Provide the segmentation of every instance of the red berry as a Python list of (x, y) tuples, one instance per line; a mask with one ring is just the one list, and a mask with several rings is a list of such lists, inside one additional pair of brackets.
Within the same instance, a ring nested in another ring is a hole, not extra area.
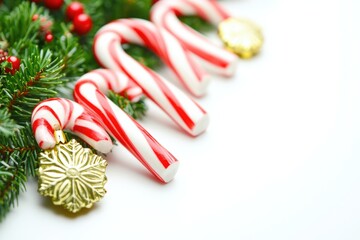
[(11, 73), (12, 75), (16, 74), (14, 73), (19, 70), (21, 62), (18, 58), (14, 56), (11, 56), (7, 58), (7, 62), (11, 63), (12, 67), (11, 69), (9, 68), (5, 68), (5, 72), (7, 73)]
[(32, 18), (32, 21), (34, 21), (38, 20), (39, 16), (38, 14), (34, 14)]
[(44, 33), (46, 33), (50, 32), (53, 24), (52, 20), (48, 18), (45, 16), (41, 16), (40, 19), (40, 31)]
[(52, 10), (56, 10), (61, 8), (64, 2), (64, 0), (44, 0), (44, 5), (48, 8)]
[(81, 14), (84, 13), (84, 9), (83, 5), (79, 2), (73, 2), (69, 4), (66, 10), (66, 16), (67, 16), (69, 20), (73, 20), (76, 16)]
[(92, 21), (90, 17), (86, 14), (80, 14), (76, 16), (73, 21), (74, 30), (77, 34), (81, 35), (85, 35), (86, 34), (91, 30), (92, 26)]
[(5, 61), (6, 61), (8, 54), (7, 52), (1, 49), (0, 50), (0, 63), (4, 62)]
[(53, 38), (52, 32), (51, 34), (50, 32), (46, 34), (45, 37), (45, 41), (48, 43), (52, 42), (54, 37)]

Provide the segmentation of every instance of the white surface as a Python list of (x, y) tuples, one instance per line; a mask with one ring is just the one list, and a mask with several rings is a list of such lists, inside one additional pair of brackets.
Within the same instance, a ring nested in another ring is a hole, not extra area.
[(266, 45), (261, 55), (250, 61), (240, 61), (237, 76), (229, 80), (215, 79), (211, 84), (208, 95), (200, 101), (211, 115), (210, 128), (205, 134), (195, 139), (189, 137), (178, 130), (152, 106), (148, 118), (141, 123), (182, 162), (175, 180), (167, 185), (157, 183), (136, 160), (123, 153), (113, 154), (108, 169), (108, 194), (94, 209), (76, 217), (68, 217), (58, 208), (52, 208), (48, 201), (38, 195), (35, 179), (29, 182), (27, 193), (20, 196), (19, 207), (14, 209), (0, 225), (0, 240), (35, 239), (187, 239), (262, 239), (266, 240), (313, 239), (360, 239), (360, 147), (360, 74), (359, 70), (360, 54), (359, 1), (333, 0), (304, 0), (300, 1), (280, 0), (230, 0), (221, 2), (237, 15), (249, 17), (262, 25), (266, 38)]

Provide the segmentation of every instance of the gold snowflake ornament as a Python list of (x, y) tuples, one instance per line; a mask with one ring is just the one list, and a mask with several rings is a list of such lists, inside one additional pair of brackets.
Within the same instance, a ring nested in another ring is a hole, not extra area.
[(102, 157), (95, 154), (88, 148), (84, 148), (74, 139), (66, 143), (65, 137), (62, 131), (57, 131), (55, 134), (58, 144), (53, 149), (47, 150), (41, 153), (39, 159), (40, 163), (39, 172), (39, 191), (41, 195), (51, 197), (54, 205), (62, 205), (68, 210), (74, 213), (78, 212), (82, 207), (90, 208), (93, 204), (101, 199), (106, 193), (104, 186), (107, 180), (105, 173), (107, 162)]

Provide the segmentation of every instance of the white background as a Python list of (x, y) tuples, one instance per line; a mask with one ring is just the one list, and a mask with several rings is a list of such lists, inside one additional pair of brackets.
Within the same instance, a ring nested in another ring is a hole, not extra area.
[(246, 239), (280, 240), (299, 239), (360, 239), (360, 70), (360, 3), (355, 0), (229, 0), (220, 2), (235, 15), (251, 18), (263, 27), (266, 41), (262, 54), (253, 60), (240, 62), (236, 76), (231, 79), (214, 78), (207, 96), (199, 101), (211, 115), (211, 125), (206, 133), (195, 139), (183, 134), (176, 126), (154, 107), (150, 105), (149, 117), (141, 122), (151, 133), (182, 162), (175, 180), (167, 185), (160, 184), (132, 157), (119, 150), (109, 158), (107, 195), (96, 207), (76, 217), (67, 214), (60, 208), (55, 207), (37, 193), (37, 184), (35, 178), (29, 182), (26, 193), (21, 195), (18, 205), (0, 225), (0, 240), (35, 239), (180, 239)]

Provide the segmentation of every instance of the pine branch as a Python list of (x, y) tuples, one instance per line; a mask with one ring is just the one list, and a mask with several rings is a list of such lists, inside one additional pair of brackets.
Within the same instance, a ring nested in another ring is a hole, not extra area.
[(0, 4), (0, 13), (2, 13), (1, 11), (5, 12), (9, 12), (10, 11), (21, 4), (22, 2), (23, 4), (24, 0), (1, 0), (2, 4)]
[(32, 17), (36, 14), (41, 15), (47, 15), (47, 12), (42, 8), (37, 7), (35, 3), (31, 4), (25, 1), (19, 5), (15, 9), (5, 16), (0, 18), (0, 32), (3, 35), (0, 35), (0, 39), (5, 40), (9, 43), (13, 50), (12, 54), (17, 55), (23, 50), (29, 47), (30, 45), (38, 43), (37, 35), (39, 31), (40, 23), (39, 21), (32, 21)]
[(5, 108), (1, 109), (0, 110), (0, 136), (8, 136), (12, 134), (13, 134), (13, 129), (21, 128), (20, 127), (20, 126), (16, 124), (16, 123), (11, 117), (7, 109)]
[(39, 51), (37, 47), (32, 47), (27, 52), (23, 61), (21, 69), (13, 76), (9, 74), (3, 83), (2, 96), (1, 101), (6, 107), (13, 117), (19, 124), (23, 125), (27, 122), (29, 122), (32, 110), (41, 100), (56, 96), (57, 92), (55, 91), (59, 84), (65, 84), (66, 80), (62, 80), (58, 79), (62, 76), (60, 73), (63, 67), (62, 61), (56, 59), (52, 61), (52, 55), (50, 51)]
[(181, 16), (179, 19), (185, 24), (196, 30), (200, 32), (205, 32), (209, 31), (214, 30), (214, 26), (207, 22), (201, 18), (197, 16)]
[(123, 46), (123, 47), (126, 52), (135, 59), (142, 64), (150, 68), (155, 69), (159, 68), (162, 64), (161, 60), (150, 50), (142, 46), (140, 46), (132, 44), (127, 44)]
[(114, 0), (112, 1), (104, 1), (103, 4), (103, 9), (102, 11), (107, 13), (105, 15), (107, 22), (117, 19), (122, 18), (139, 18), (148, 19), (151, 6), (152, 0), (140, 0), (142, 1), (136, 0), (138, 1), (130, 0)]
[(147, 107), (143, 98), (136, 102), (132, 102), (127, 98), (111, 91), (109, 91), (108, 95), (109, 99), (115, 103), (118, 106), (135, 119), (140, 119), (144, 117), (146, 113), (147, 109)]
[(19, 193), (25, 191), (25, 184), (28, 176), (35, 176), (36, 174), (38, 153), (39, 149), (32, 133), (30, 124), (27, 124), (23, 129), (14, 129), (13, 134), (9, 136), (0, 135), (0, 212), (0, 221), (11, 208), (15, 206)]
[[(14, 129), (12, 135), (8, 136), (0, 135), (0, 152), (1, 160), (7, 164), (11, 166), (19, 166), (23, 168), (26, 175), (29, 176), (35, 176), (36, 172), (37, 164), (37, 155), (40, 150), (34, 137), (31, 127), (30, 123), (27, 123), (23, 128), (19, 129)], [(20, 158), (15, 161), (13, 157), (19, 156)]]
[(90, 70), (87, 66), (86, 61), (87, 54), (79, 43), (79, 39), (73, 35), (67, 30), (65, 26), (62, 26), (61, 32), (56, 35), (60, 35), (60, 37), (54, 39), (51, 43), (46, 46), (47, 48), (52, 50), (53, 58), (62, 59), (62, 73), (67, 76), (81, 75)]
[[(8, 212), (14, 207), (17, 202), (18, 197), (20, 193), (25, 191), (25, 184), (27, 179), (24, 173), (21, 168), (16, 167), (4, 166), (0, 166), (0, 223)], [(15, 161), (15, 155), (14, 158)]]

